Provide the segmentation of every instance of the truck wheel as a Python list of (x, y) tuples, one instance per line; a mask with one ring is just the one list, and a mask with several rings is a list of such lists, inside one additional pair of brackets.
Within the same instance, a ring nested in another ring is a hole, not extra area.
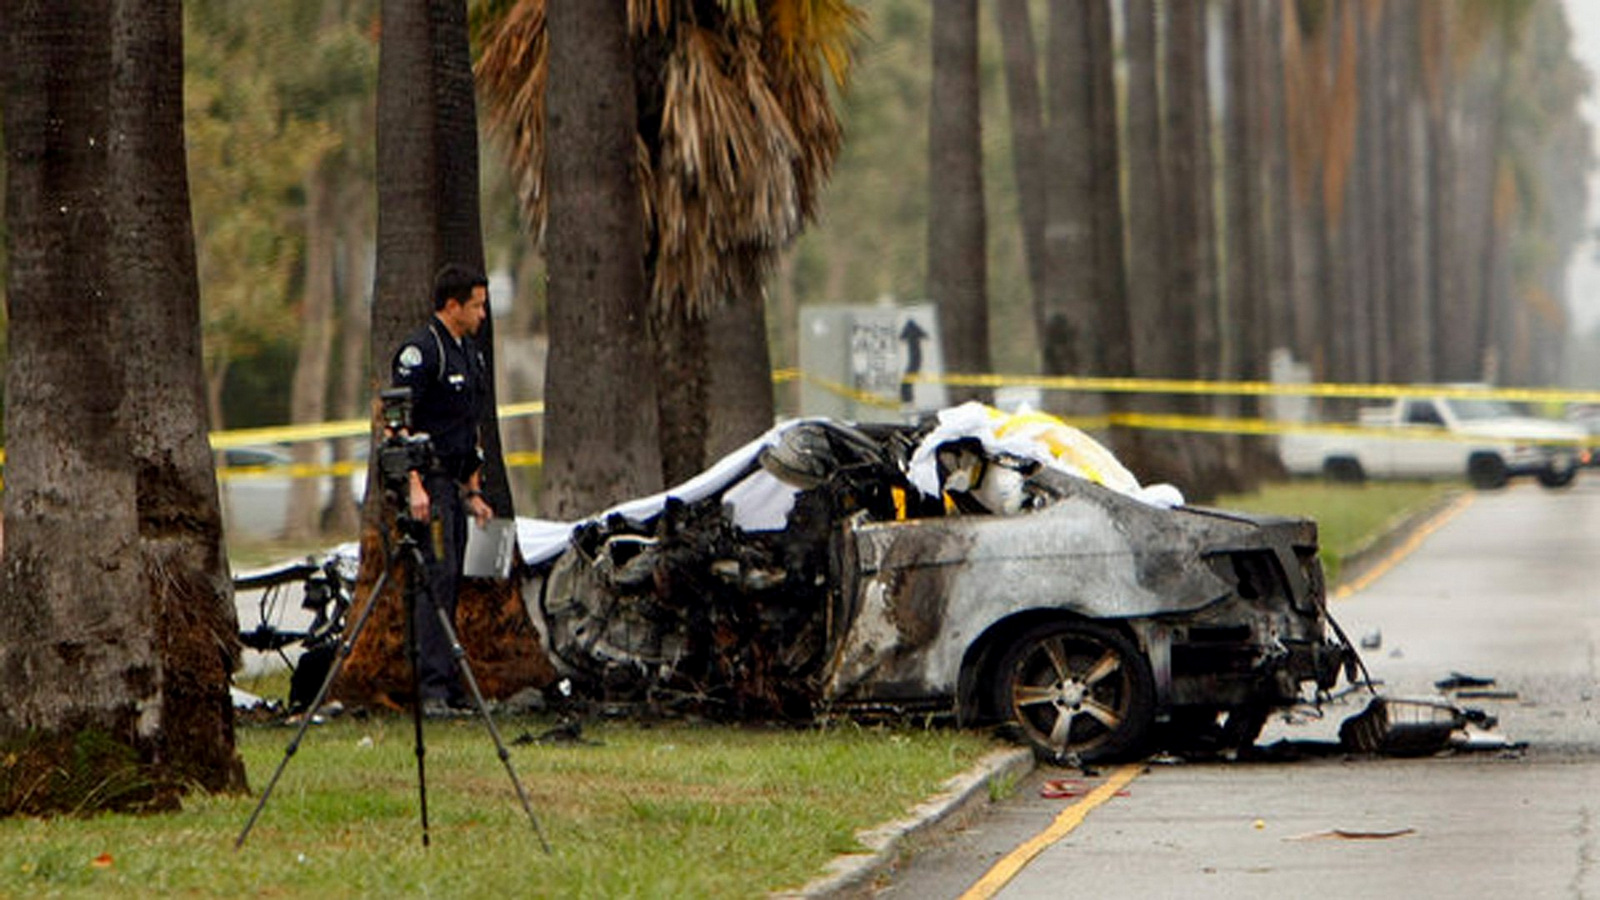
[(1504, 461), (1495, 453), (1476, 453), (1469, 458), (1467, 466), (1467, 477), (1470, 484), (1477, 489), (1496, 489), (1504, 487), (1508, 481), (1508, 475)]
[(1540, 485), (1546, 488), (1555, 489), (1568, 487), (1574, 482), (1577, 472), (1577, 466), (1570, 466), (1562, 469), (1551, 467), (1539, 471), (1536, 476)]
[(1324, 464), (1324, 473), (1327, 480), (1338, 483), (1357, 484), (1362, 483), (1365, 479), (1365, 473), (1358, 459), (1347, 457), (1333, 457), (1326, 460)]
[(996, 674), (994, 702), (1001, 715), (1008, 716), (1039, 757), (1052, 763), (1072, 759), (1092, 761), (1136, 755), (1144, 746), (1154, 725), (1154, 680), (1147, 660), (1134, 644), (1116, 630), (1094, 623), (1070, 621), (1046, 623), (1023, 633), (1001, 658)]

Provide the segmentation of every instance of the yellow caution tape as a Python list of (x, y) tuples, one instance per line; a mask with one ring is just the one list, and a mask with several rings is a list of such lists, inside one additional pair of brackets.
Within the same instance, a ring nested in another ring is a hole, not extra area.
[(852, 400), (860, 404), (881, 409), (898, 410), (903, 408), (903, 404), (897, 400), (888, 399), (882, 395), (860, 390), (844, 384), (795, 369), (795, 377), (842, 397)]
[[(1457, 385), (1360, 384), (1314, 383), (1291, 384), (1268, 382), (991, 374), (952, 374), (933, 376), (918, 373), (906, 376), (904, 382), (976, 387), (1033, 387), (1049, 391), (1225, 396), (1295, 396), (1356, 399), (1391, 399), (1423, 396), (1555, 404), (1600, 402), (1600, 391), (1550, 388), (1487, 388)], [(1063, 422), (1085, 431), (1101, 431), (1113, 427), (1205, 433), (1254, 435), (1323, 434), (1466, 442), (1486, 440), (1427, 428), (1381, 429), (1350, 424), (1290, 422), (1257, 418), (1149, 413), (1112, 413), (1092, 416), (1060, 417)], [(371, 436), (372, 422), (361, 418), (318, 423), (228, 430), (211, 433), (211, 446), (219, 450), (256, 445)], [(345, 476), (364, 469), (366, 462), (346, 460), (331, 463), (218, 468), (218, 476), (227, 479)], [(800, 380), (858, 403), (880, 409), (904, 410), (898, 401), (794, 368), (781, 368), (771, 373), (775, 385)], [(542, 415), (546, 410), (543, 401), (502, 404), (497, 411), (500, 419)], [(517, 452), (504, 454), (507, 467), (539, 467), (543, 461), (539, 452)], [(1598, 440), (1527, 439), (1531, 443), (1594, 446)], [(0, 447), (0, 465), (4, 462), (4, 450)]]
[(1600, 403), (1600, 390), (1578, 390), (1555, 388), (1487, 388), (1461, 385), (1311, 383), (1283, 383), (1256, 381), (1229, 381), (1109, 377), (1051, 376), (980, 374), (949, 374), (937, 376), (916, 373), (907, 375), (904, 380), (910, 383), (935, 383), (956, 386), (981, 387), (1037, 387), (1044, 390), (1098, 393), (1138, 393), (1229, 396), (1298, 396), (1359, 399), (1391, 399), (1420, 396), (1465, 399), (1495, 399), (1522, 402), (1579, 403)]
[(1495, 436), (1454, 433), (1440, 427), (1414, 426), (1402, 428), (1387, 428), (1335, 423), (1317, 423), (1183, 415), (1125, 413), (1107, 415), (1106, 420), (1114, 426), (1138, 429), (1256, 435), (1311, 434), (1467, 443), (1521, 443), (1555, 446), (1588, 446), (1600, 443), (1600, 437), (1566, 439), (1542, 437)]
[[(213, 449), (229, 449), (258, 444), (285, 443), (346, 437), (370, 436), (373, 425), (369, 419), (347, 419), (320, 423), (274, 426), (213, 432), (209, 437)], [(542, 400), (500, 405), (497, 410), (499, 419), (506, 419), (543, 414), (545, 405)]]

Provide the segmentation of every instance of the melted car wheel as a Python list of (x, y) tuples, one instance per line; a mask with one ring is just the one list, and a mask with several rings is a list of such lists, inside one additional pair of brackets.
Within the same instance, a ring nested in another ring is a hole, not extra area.
[(1142, 747), (1152, 727), (1154, 700), (1153, 681), (1147, 660), (1127, 638), (1112, 629), (1091, 623), (1055, 622), (1033, 628), (1022, 635), (1001, 660), (997, 678), (996, 708), (1009, 717), (1042, 759), (1054, 761), (1077, 760), (1090, 761), (1134, 755)]

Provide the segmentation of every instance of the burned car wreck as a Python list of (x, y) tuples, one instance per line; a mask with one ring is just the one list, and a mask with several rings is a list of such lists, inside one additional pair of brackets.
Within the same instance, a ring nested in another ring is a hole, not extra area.
[(556, 662), (601, 698), (691, 705), (712, 716), (809, 718), (823, 713), (950, 713), (962, 724), (1005, 723), (1046, 758), (1092, 760), (1137, 754), (1174, 735), (1204, 735), (1237, 747), (1251, 743), (1270, 712), (1331, 688), (1354, 652), (1329, 632), (1315, 522), (1183, 506), (1176, 492), (1141, 488), (1102, 447), (1049, 417), (1015, 418), (969, 403), (923, 426), (850, 425), (818, 419), (785, 423), (675, 491), (620, 506), (580, 525), (542, 528), (543, 550), (530, 553), (539, 599), (532, 614)]

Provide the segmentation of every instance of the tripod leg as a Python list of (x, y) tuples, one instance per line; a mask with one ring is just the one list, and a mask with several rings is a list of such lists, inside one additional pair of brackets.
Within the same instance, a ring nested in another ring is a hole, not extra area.
[(427, 604), (434, 609), (441, 627), (449, 642), (452, 655), (466, 683), (476, 709), (492, 739), (498, 756), (504, 766), (524, 811), (545, 853), (552, 852), (533, 810), (526, 792), (518, 777), (510, 759), (510, 755), (486, 704), (453, 624), (446, 612), (431, 603)]
[(412, 715), (414, 730), (414, 743), (418, 781), (422, 844), (425, 849), (430, 843), (425, 770), (426, 747), (424, 741), (422, 683), (417, 627), (419, 596), (425, 592), (426, 569), (413, 554), (411, 567), (407, 574), (406, 599), (406, 643), (413, 688)]
[(235, 850), (241, 849), (251, 830), (264, 809), (276, 785), (299, 746), (351, 652), (366, 624), (389, 578), (390, 568), (386, 568), (369, 594), (369, 600), (347, 636), (340, 644), (338, 653), (313, 700), (308, 706), (295, 734), (286, 748), (285, 753), (264, 790), (255, 808), (235, 842)]

